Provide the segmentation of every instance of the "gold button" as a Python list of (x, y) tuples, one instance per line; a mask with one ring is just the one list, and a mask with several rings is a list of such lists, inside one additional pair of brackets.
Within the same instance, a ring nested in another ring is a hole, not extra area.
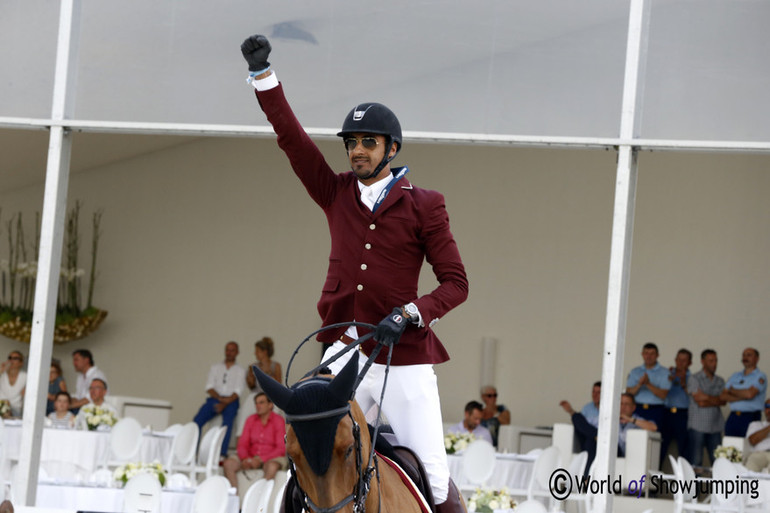
[(367, 269), (367, 265), (365, 264), (361, 264), (361, 268), (362, 270), (366, 270)]
[(374, 223), (373, 223), (369, 225), (369, 229), (371, 230), (375, 230), (376, 227)]
[(357, 290), (360, 291), (362, 291), (364, 287), (363, 286), (362, 284), (358, 284), (357, 286)]

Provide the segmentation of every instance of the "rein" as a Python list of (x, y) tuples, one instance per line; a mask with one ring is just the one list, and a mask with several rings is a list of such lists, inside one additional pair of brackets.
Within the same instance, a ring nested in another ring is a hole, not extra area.
[[(357, 513), (364, 513), (372, 476), (376, 476), (379, 485), (379, 472), (375, 449), (375, 442), (379, 432), (381, 417), (381, 406), (384, 396), (392, 356), (393, 346), (389, 346), (382, 388), (378, 405), (378, 415), (370, 445), (370, 451), (366, 467), (363, 467), (360, 427), (352, 415), (349, 402), (343, 407), (310, 414), (284, 414), (289, 423), (294, 422), (313, 421), (345, 414), (351, 419), (356, 451), (356, 471), (358, 479), (353, 492), (331, 507), (322, 508), (312, 502), (299, 484), (293, 461), (289, 458), (294, 483), (308, 509), (316, 513), (334, 513), (354, 501), (353, 510)], [(375, 332), (371, 331), (350, 344), (345, 348), (304, 375), (302, 379), (318, 376), (319, 372), (338, 359), (364, 342), (372, 338)], [(292, 362), (302, 346), (313, 336), (326, 330), (352, 326), (363, 327), (374, 330), (376, 326), (364, 323), (349, 322), (335, 324), (324, 327), (310, 334), (302, 341), (294, 352), (287, 366), (286, 379), (287, 387)], [(378, 341), (377, 344), (358, 375), (351, 392), (351, 399), (355, 396), (355, 392), (384, 345)], [(381, 510), (381, 490), (378, 485), (378, 510)], [(300, 383), (300, 387), (313, 381)]]

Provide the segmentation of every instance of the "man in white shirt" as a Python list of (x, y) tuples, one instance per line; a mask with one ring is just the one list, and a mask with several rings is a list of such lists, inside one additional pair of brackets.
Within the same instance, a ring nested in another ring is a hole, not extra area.
[(480, 424), (482, 419), (483, 405), (477, 401), (471, 401), (465, 405), (464, 420), (449, 428), (448, 431), (455, 434), (463, 434), (467, 433), (471, 434), (477, 439), (482, 439), (487, 441), (492, 445), (492, 436), (488, 429)]
[(211, 365), (206, 385), (207, 399), (198, 412), (193, 420), (200, 428), (217, 415), (222, 414), (222, 424), (228, 428), (221, 449), (221, 456), (226, 456), (235, 418), (237, 414), (239, 405), (239, 397), (245, 384), (246, 370), (235, 362), (239, 352), (238, 343), (231, 341), (225, 345), (225, 361)]
[(72, 353), (73, 361), (73, 366), (77, 374), (76, 389), (72, 397), (71, 410), (76, 414), (80, 408), (91, 401), (90, 396), (90, 387), (93, 380), (99, 378), (102, 382), (107, 383), (105, 374), (95, 366), (92, 354), (88, 349), (78, 349)]
[[(108, 388), (107, 382), (100, 378), (94, 378), (89, 387), (90, 402), (81, 408), (75, 420), (75, 428), (84, 430), (88, 428), (86, 414), (90, 406), (101, 408), (102, 410), (111, 412), (117, 420), (118, 415), (116, 410), (109, 403), (105, 402), (105, 398)], [(96, 429), (102, 429), (100, 427)]]
[(752, 447), (752, 453), (750, 453), (746, 462), (746, 466), (750, 471), (760, 472), (764, 469), (770, 467), (770, 400), (766, 400), (764, 405), (765, 421), (754, 421), (748, 426), (747, 433), (747, 437)]

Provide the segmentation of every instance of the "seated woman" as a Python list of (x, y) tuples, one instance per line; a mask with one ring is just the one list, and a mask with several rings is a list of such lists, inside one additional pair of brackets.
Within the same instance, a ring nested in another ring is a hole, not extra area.
[(49, 383), (46, 413), (48, 415), (55, 411), (54, 402), (58, 393), (62, 391), (67, 391), (66, 383), (63, 378), (63, 374), (59, 360), (53, 359), (51, 363), (49, 374)]
[(73, 428), (75, 423), (75, 415), (69, 411), (71, 400), (70, 394), (65, 391), (61, 391), (56, 394), (54, 402), (55, 411), (51, 412), (48, 416), (53, 428), (69, 429)]
[[(274, 353), (274, 341), (269, 337), (264, 337), (255, 343), (255, 356), (257, 361), (251, 365), (257, 365), (263, 372), (272, 377), (280, 383), (282, 380), (282, 373), (281, 364), (271, 359)], [(247, 384), (251, 392), (256, 394), (262, 390), (255, 378), (250, 366), (247, 370), (246, 377)]]
[(492, 436), (494, 447), (498, 446), (499, 425), (507, 425), (511, 423), (510, 412), (504, 405), (497, 405), (497, 391), (495, 387), (488, 385), (481, 388), (481, 397), (485, 406), (482, 415), (481, 425), (487, 428)]
[(4, 399), (9, 401), (11, 408), (10, 416), (18, 418), (21, 417), (27, 376), (25, 371), (22, 369), (24, 361), (23, 356), (19, 351), (11, 351), (7, 361), (0, 364), (0, 399)]

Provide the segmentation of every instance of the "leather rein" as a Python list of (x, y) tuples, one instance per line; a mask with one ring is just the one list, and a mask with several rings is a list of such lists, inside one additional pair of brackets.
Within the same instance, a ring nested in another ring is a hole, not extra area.
[[(363, 465), (361, 437), (361, 428), (352, 415), (349, 402), (344, 407), (308, 414), (284, 414), (288, 423), (313, 421), (347, 414), (351, 421), (355, 447), (357, 480), (351, 493), (331, 507), (323, 508), (315, 504), (301, 487), (298, 481), (296, 469), (292, 459), (288, 457), (292, 478), (296, 489), (300, 492), (305, 508), (315, 513), (335, 513), (352, 502), (354, 513), (363, 513), (370, 488), (372, 476), (376, 476), (379, 485), (379, 472), (375, 449), (375, 441), (379, 431), (381, 406), (387, 382), (393, 347), (389, 347), (383, 385), (378, 406), (378, 415), (371, 443), (371, 448), (366, 466)], [(304, 375), (302, 379), (319, 376), (320, 371), (347, 353), (373, 337), (373, 330), (350, 344), (345, 348)], [(310, 334), (301, 342), (293, 354), (287, 366), (286, 379), (286, 386), (288, 386), (289, 374), (294, 358), (301, 348), (311, 337), (325, 330), (352, 326), (368, 328), (374, 330), (376, 326), (364, 323), (350, 322), (329, 325)], [(358, 376), (351, 391), (351, 399), (365, 375), (378, 355), (383, 345), (378, 342)], [(378, 511), (381, 510), (382, 497), (378, 485)], [(298, 387), (307, 386), (315, 381), (299, 381)]]

